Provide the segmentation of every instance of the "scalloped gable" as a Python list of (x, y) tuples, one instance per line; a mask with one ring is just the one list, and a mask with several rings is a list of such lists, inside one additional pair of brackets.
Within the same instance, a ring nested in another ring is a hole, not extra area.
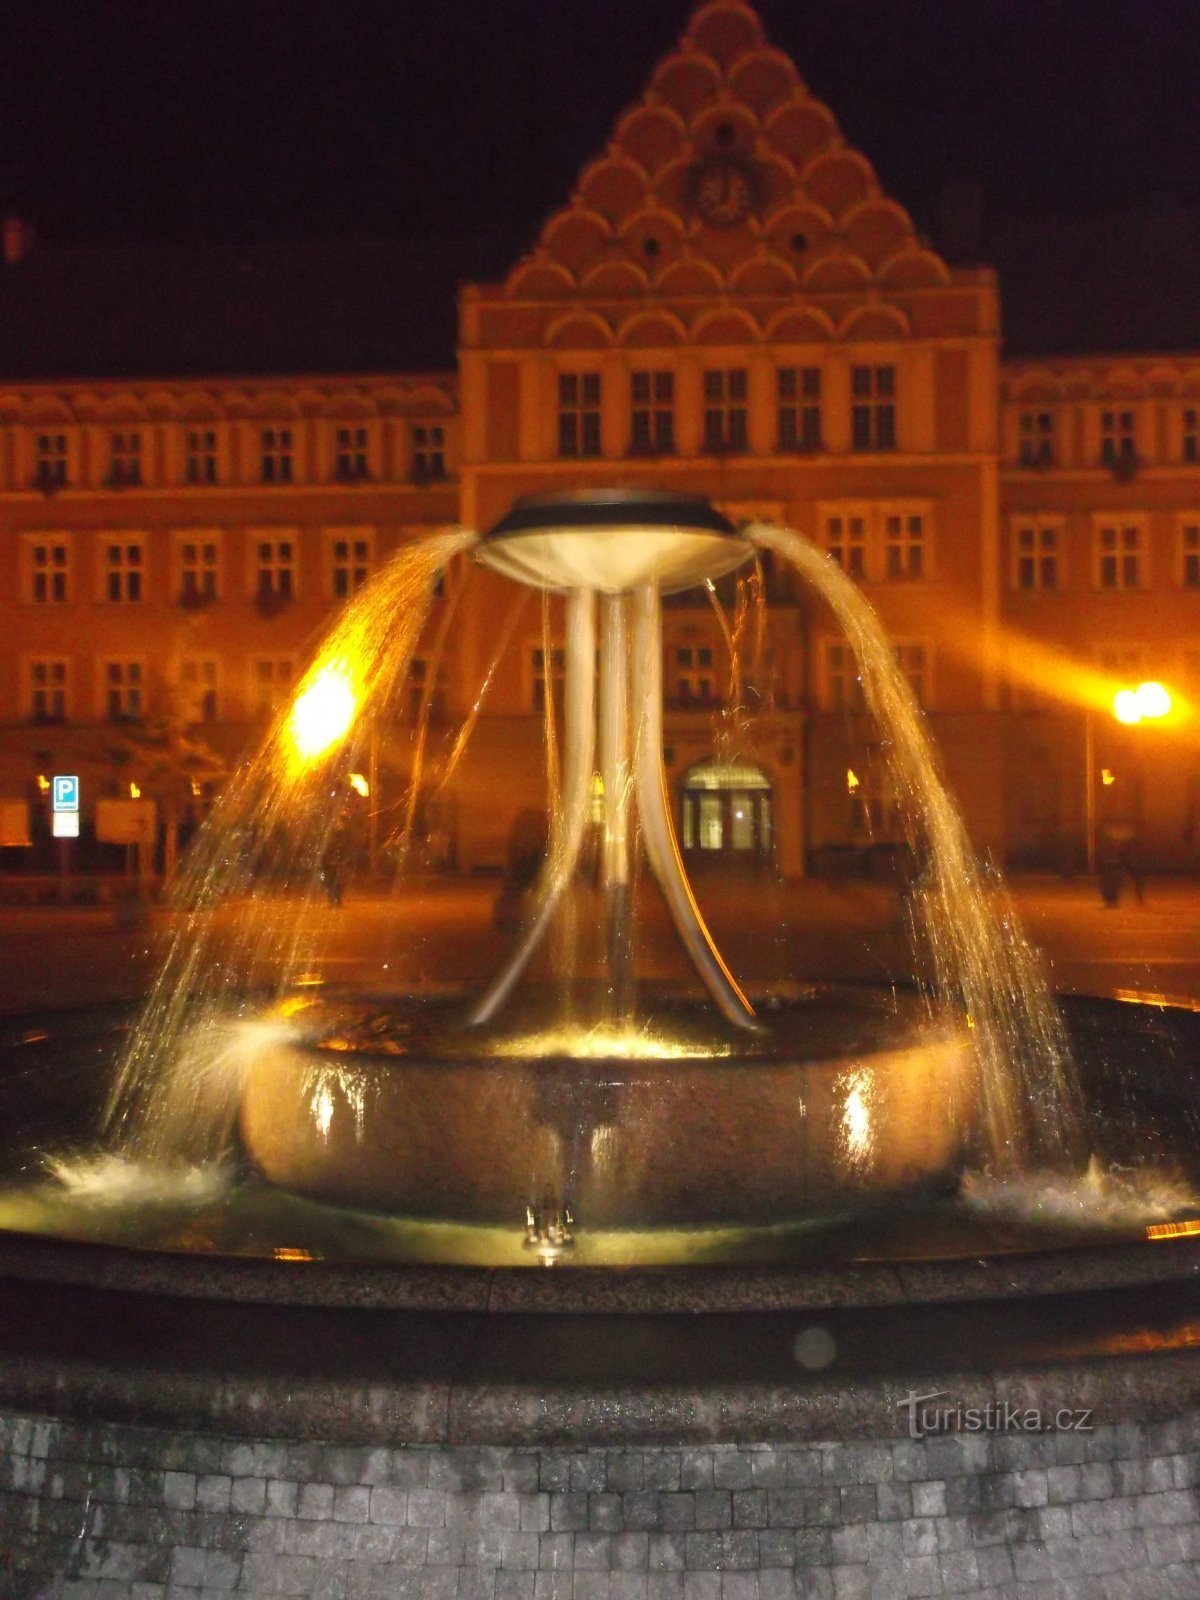
[[(585, 165), (569, 202), (547, 219), (537, 247), (513, 268), (504, 287), (504, 297), (525, 301), (620, 298), (635, 292), (659, 301), (718, 291), (796, 300), (827, 292), (876, 299), (949, 285), (952, 274), (916, 233), (907, 211), (883, 192), (869, 160), (846, 143), (829, 108), (811, 96), (792, 61), (766, 38), (759, 16), (746, 0), (707, 0), (694, 11), (676, 47), (654, 67), (640, 101), (618, 115), (608, 147)], [(839, 268), (813, 271), (826, 258)]]

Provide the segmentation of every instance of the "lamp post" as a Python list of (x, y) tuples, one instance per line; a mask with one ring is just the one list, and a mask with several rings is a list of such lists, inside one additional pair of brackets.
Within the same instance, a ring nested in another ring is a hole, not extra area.
[[(1135, 726), (1147, 721), (1158, 721), (1170, 715), (1173, 704), (1171, 693), (1158, 681), (1146, 681), (1133, 688), (1122, 688), (1114, 694), (1111, 704), (1112, 716), (1121, 725)], [(1096, 807), (1095, 784), (1094, 711), (1089, 706), (1085, 713), (1085, 822), (1086, 864), (1088, 875), (1094, 874), (1096, 866)]]

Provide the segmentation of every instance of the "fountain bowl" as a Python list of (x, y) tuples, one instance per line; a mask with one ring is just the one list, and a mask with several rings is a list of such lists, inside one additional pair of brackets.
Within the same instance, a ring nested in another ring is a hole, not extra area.
[(261, 1175), (280, 1188), (326, 1203), (441, 1221), (519, 1226), (527, 1206), (548, 1201), (590, 1230), (769, 1226), (828, 1214), (847, 1204), (930, 1188), (954, 1191), (974, 1136), (975, 1065), (966, 1031), (932, 1023), (915, 997), (847, 995), (831, 988), (772, 1012), (770, 1033), (763, 1041), (702, 1042), (700, 1007), (677, 1009), (669, 1036), (583, 1036), (584, 1056), (568, 1054), (563, 1034), (543, 1025), (489, 1040), (447, 1026), (441, 1008), (419, 1007), (417, 1025), (381, 1043), (376, 1018), (360, 1002), (320, 1007), (319, 1026), (274, 1039), (255, 1051), (243, 1081), (239, 1121), (242, 1148)]

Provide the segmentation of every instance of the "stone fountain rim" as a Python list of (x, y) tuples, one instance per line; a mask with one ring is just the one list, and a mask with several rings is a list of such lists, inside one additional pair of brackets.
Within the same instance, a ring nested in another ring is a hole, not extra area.
[(688, 1315), (863, 1309), (1028, 1299), (1187, 1282), (1200, 1278), (1200, 1237), (1092, 1245), (989, 1256), (837, 1265), (725, 1265), (638, 1267), (494, 1267), (279, 1261), (268, 1258), (173, 1253), (7, 1231), (0, 1234), (0, 1282), (46, 1284), (211, 1302), (437, 1313), (567, 1315)]

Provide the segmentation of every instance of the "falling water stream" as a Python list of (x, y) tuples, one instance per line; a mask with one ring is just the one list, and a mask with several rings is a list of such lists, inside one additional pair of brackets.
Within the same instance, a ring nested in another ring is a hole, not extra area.
[[(204, 1172), (222, 1170), (247, 1073), (295, 1037), (294, 998), (321, 963), (323, 867), (335, 850), (346, 800), (345, 779), (406, 688), (409, 665), (431, 614), (437, 575), (478, 541), (453, 531), (404, 550), (345, 608), (260, 751), (234, 776), (181, 867), (172, 895), (177, 918), (168, 954), (120, 1061), (105, 1118), (110, 1153), (97, 1161), (57, 1160), (56, 1178), (84, 1209), (107, 1191), (124, 1201), (139, 1189), (129, 1173), (146, 1172), (145, 1197), (162, 1199), (162, 1171), (177, 1171), (176, 1199), (184, 1207), (214, 1200)], [(525, 1070), (536, 1057), (602, 1062), (618, 1035), (625, 1058), (670, 1076), (673, 1062), (773, 1051), (769, 1034), (735, 1036), (755, 1018), (709, 935), (686, 881), (665, 798), (662, 740), (661, 619), (656, 585), (645, 581), (626, 594), (575, 588), (566, 595), (564, 716), (556, 727), (551, 611), (542, 595), (549, 834), (540, 892), (510, 958), (475, 1005), (479, 1056), (496, 1062), (477, 1113), (502, 1112), (505, 1062)], [(919, 873), (906, 902), (931, 1037), (962, 1037), (973, 1064), (981, 1162), (964, 1187), (962, 1214), (1010, 1221), (1039, 1212), (1087, 1225), (1187, 1209), (1191, 1189), (1173, 1172), (1124, 1173), (1114, 1184), (1089, 1156), (1081, 1100), (1063, 1024), (1001, 882), (978, 862), (944, 783), (916, 700), (871, 606), (839, 566), (799, 534), (760, 524), (744, 534), (750, 545), (787, 561), (828, 607), (852, 648)], [(703, 1027), (699, 1010), (674, 1042), (650, 1021), (654, 1001), (638, 992), (635, 906), (644, 891), (638, 864), (645, 855), (671, 908), (678, 933), (726, 1018)], [(731, 708), (717, 733), (722, 759), (737, 759), (754, 717), (739, 686), (759, 683), (766, 645), (761, 566), (757, 561), (723, 630), (730, 654)], [(523, 974), (534, 948), (553, 926), (552, 995), (538, 1039), (493, 1020), (531, 980)], [(314, 1118), (327, 1134), (341, 1092), (361, 1133), (372, 1104), (370, 1082), (347, 1091), (334, 1056), (312, 1076)], [(443, 788), (461, 760), (487, 686), (520, 618), (526, 590), (506, 613), (482, 688), (435, 778)], [(598, 902), (580, 891), (576, 863), (600, 796), (598, 874), (602, 927), (578, 909)], [(869, 1082), (851, 1049), (840, 1079), (851, 1146)], [(419, 776), (412, 752), (397, 855), (408, 856)], [(424, 757), (431, 686), (427, 679), (415, 744)], [(602, 1126), (579, 1136), (597, 1152), (608, 1136)], [(438, 652), (447, 646), (448, 607), (435, 630)], [(608, 981), (575, 983), (598, 963)]]

